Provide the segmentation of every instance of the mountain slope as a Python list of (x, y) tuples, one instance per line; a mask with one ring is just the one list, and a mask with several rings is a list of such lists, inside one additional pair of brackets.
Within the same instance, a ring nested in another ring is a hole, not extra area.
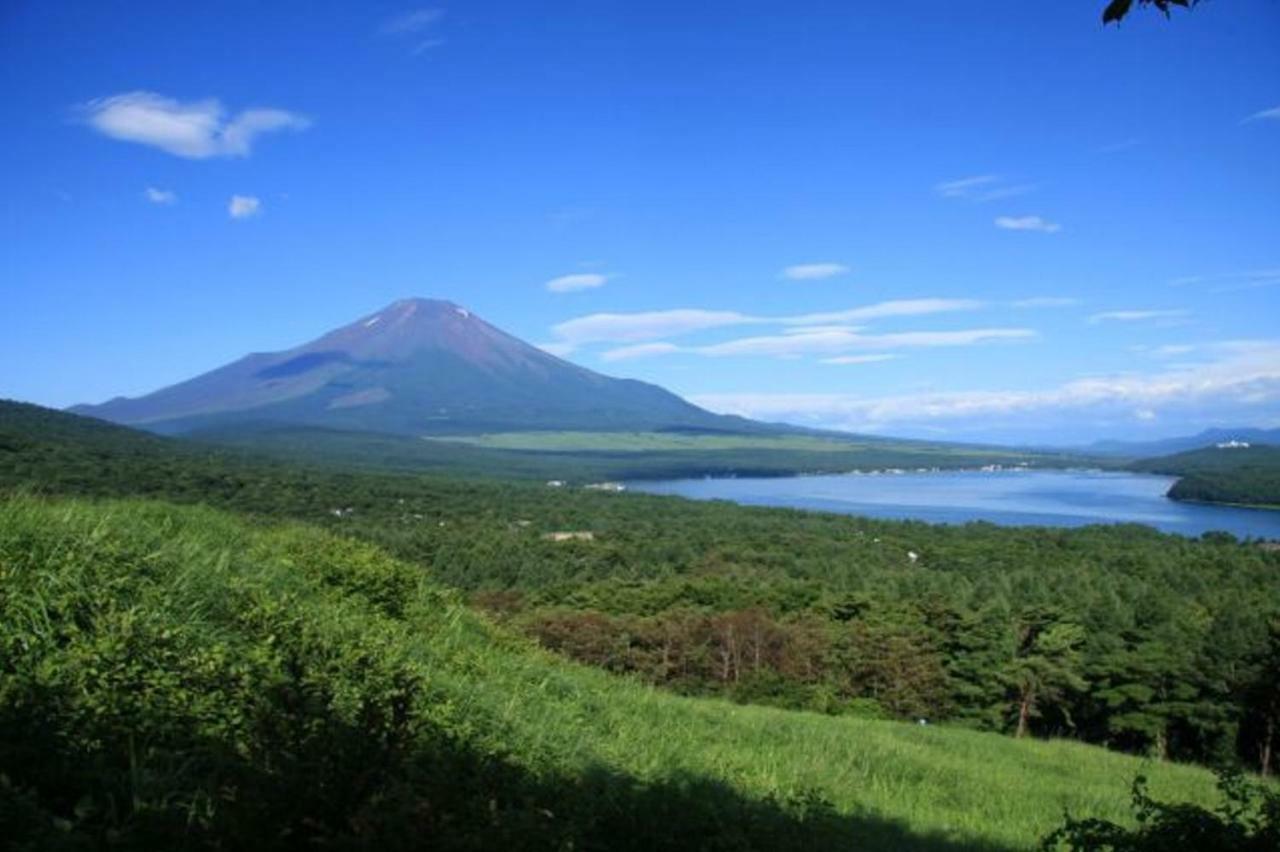
[(1222, 442), (1239, 441), (1257, 444), (1280, 444), (1280, 429), (1267, 429), (1252, 427), (1220, 428), (1206, 429), (1198, 434), (1150, 441), (1120, 441), (1116, 440), (1100, 441), (1081, 447), (1073, 448), (1078, 451), (1096, 455), (1119, 456), (1134, 458), (1144, 458), (1169, 455), (1213, 446)]
[(682, 428), (741, 431), (769, 429), (743, 419), (712, 414), (653, 384), (604, 376), (555, 357), (504, 332), (449, 301), (405, 299), (303, 345), (282, 352), (254, 354), (184, 382), (138, 398), (117, 398), (102, 404), (73, 406), (74, 412), (169, 434), (249, 422), (305, 425), (400, 434), (442, 434), (511, 429), (649, 429)]

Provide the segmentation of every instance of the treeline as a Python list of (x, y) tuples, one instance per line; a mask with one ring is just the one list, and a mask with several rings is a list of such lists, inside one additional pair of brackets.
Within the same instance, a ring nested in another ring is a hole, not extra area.
[[(0, 486), (84, 494), (142, 494), (318, 523), (379, 544), (471, 596), (472, 601), (562, 654), (679, 691), (828, 712), (947, 722), (1014, 734), (1072, 737), (1132, 752), (1213, 763), (1229, 760), (1257, 769), (1271, 768), (1280, 708), (1275, 619), (1280, 615), (1280, 554), (1219, 532), (1195, 541), (1135, 526), (1058, 529), (938, 526), (519, 484), (339, 472), (230, 458), (49, 411), (36, 430), (13, 415), (0, 431)], [(591, 538), (552, 539), (554, 532), (591, 533)]]
[(695, 595), (687, 584), (673, 595), (680, 602), (653, 614), (613, 613), (594, 595), (575, 594), (576, 606), (524, 606), (512, 593), (478, 593), (475, 600), (550, 648), (578, 660), (693, 695), (720, 694), (741, 701), (823, 712), (959, 723), (1013, 734), (1072, 737), (1135, 753), (1212, 763), (1239, 760), (1265, 773), (1274, 769), (1275, 728), (1280, 702), (1280, 620), (1254, 623), (1245, 613), (1209, 616), (1196, 605), (1149, 613), (1145, 624), (1115, 613), (1101, 616), (1060, 606), (1015, 606), (1002, 596), (974, 609), (931, 595), (912, 603), (867, 594), (819, 601), (791, 612), (785, 604), (717, 609), (704, 584)]

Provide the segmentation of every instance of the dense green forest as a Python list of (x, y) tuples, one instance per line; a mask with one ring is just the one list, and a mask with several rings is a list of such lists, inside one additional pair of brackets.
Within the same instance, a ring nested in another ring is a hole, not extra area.
[(1146, 459), (1133, 463), (1133, 469), (1181, 477), (1168, 493), (1174, 499), (1280, 507), (1280, 446), (1255, 445), (1247, 447), (1212, 447), (1151, 459)]
[(1135, 753), (1212, 763), (1233, 759), (1256, 769), (1270, 769), (1278, 704), (1276, 682), (1267, 675), (1280, 606), (1280, 553), (1217, 533), (1195, 541), (1136, 526), (1062, 529), (935, 526), (524, 484), (345, 472), (271, 464), (195, 450), (184, 444), (41, 409), (11, 407), (0, 440), (0, 484), (57, 493), (157, 496), (315, 523), (377, 544), (426, 570), (499, 620), (568, 657), (684, 693), (838, 714), (945, 722), (1012, 734), (1071, 737)]

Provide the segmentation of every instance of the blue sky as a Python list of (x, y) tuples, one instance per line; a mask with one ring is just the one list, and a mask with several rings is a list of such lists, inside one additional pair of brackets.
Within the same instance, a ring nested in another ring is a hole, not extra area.
[(971, 440), (1067, 441), (1180, 434), (1212, 425), (1280, 425), (1280, 3), (1267, 0), (1208, 2), (1170, 19), (1138, 10), (1119, 28), (1099, 25), (1100, 2), (938, 2), (916, 4), (762, 3), (211, 3), (7, 4), (0, 14), (0, 173), (6, 186), (0, 259), (0, 394), (56, 406), (148, 392), (252, 352), (287, 348), (407, 295), (454, 299), (502, 328), (593, 369), (657, 382), (714, 409), (862, 431)]

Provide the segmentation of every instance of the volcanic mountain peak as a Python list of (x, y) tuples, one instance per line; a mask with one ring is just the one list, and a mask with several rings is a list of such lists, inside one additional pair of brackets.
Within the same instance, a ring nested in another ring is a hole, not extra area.
[(637, 381), (610, 378), (562, 360), (507, 334), (452, 301), (407, 297), (298, 347), (280, 352), (254, 354), (190, 380), (136, 399), (114, 399), (100, 405), (75, 407), (78, 413), (169, 432), (253, 421), (413, 434), (518, 429), (644, 429), (670, 426), (725, 429), (751, 428), (745, 421), (713, 415), (660, 388)]

